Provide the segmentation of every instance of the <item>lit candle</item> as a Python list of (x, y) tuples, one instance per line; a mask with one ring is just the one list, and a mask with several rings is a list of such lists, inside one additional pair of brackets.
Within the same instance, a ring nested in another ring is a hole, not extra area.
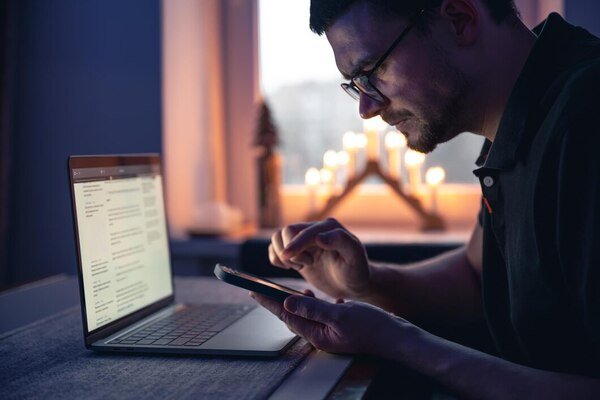
[(343, 136), (343, 147), (348, 156), (348, 161), (346, 164), (346, 178), (349, 180), (353, 178), (356, 172), (356, 166), (358, 146), (356, 135), (353, 131), (347, 131)]
[(356, 143), (357, 149), (357, 168), (361, 169), (364, 168), (365, 160), (366, 160), (365, 153), (364, 149), (365, 150), (367, 146), (367, 136), (363, 133), (357, 133), (355, 136)]
[(445, 177), (445, 170), (441, 167), (432, 167), (427, 170), (426, 175), (426, 182), (430, 188), (431, 196), (431, 211), (433, 214), (437, 214), (438, 204), (437, 195), (438, 197), (438, 188), (440, 184), (444, 181)]
[(412, 150), (408, 150), (405, 154), (405, 163), (408, 175), (408, 180), (410, 193), (414, 196), (417, 194), (418, 189), (421, 184), (421, 167), (425, 160), (425, 154)]
[(348, 166), (350, 161), (350, 157), (348, 152), (344, 150), (337, 152), (338, 163), (340, 171), (341, 171), (346, 174), (346, 176), (337, 179), (343, 179), (347, 180), (348, 179), (347, 172), (348, 174)]
[[(400, 156), (400, 160), (402, 160), (403, 159), (406, 152), (408, 150), (407, 145), (407, 139), (405, 135), (401, 132), (398, 132), (400, 136), (400, 150), (399, 148)], [(402, 173), (403, 175), (402, 169), (402, 165), (401, 167), (400, 176), (402, 180)]]
[(380, 141), (380, 133), (387, 125), (382, 119), (378, 116), (373, 118), (363, 120), (363, 128), (367, 138), (367, 156), (369, 161), (377, 160), (379, 159)]
[(329, 150), (325, 152), (323, 159), (323, 167), (331, 171), (332, 175), (331, 185), (333, 189), (337, 181), (337, 171), (339, 163), (338, 160), (338, 155), (336, 151), (332, 150)]
[(317, 192), (321, 179), (319, 170), (316, 168), (310, 168), (306, 171), (305, 178), (305, 182), (308, 194), (308, 205), (309, 213), (314, 213), (317, 209)]
[(334, 174), (330, 169), (326, 168), (322, 168), (319, 172), (320, 176), (320, 180), (322, 184), (322, 191), (324, 194), (325, 198), (329, 198), (333, 194), (334, 186)]
[(325, 152), (323, 159), (323, 163), (324, 167), (333, 170), (337, 169), (338, 165), (338, 153), (333, 150), (329, 150)]
[(367, 147), (368, 141), (367, 136), (363, 133), (358, 133), (356, 134), (355, 135), (356, 147), (359, 149), (363, 149)]
[(406, 141), (405, 137), (401, 134), (395, 131), (391, 131), (386, 134), (385, 139), (385, 146), (387, 151), (388, 171), (389, 176), (394, 179), (399, 180), (401, 172), (401, 167), (400, 152), (401, 148), (406, 147)]

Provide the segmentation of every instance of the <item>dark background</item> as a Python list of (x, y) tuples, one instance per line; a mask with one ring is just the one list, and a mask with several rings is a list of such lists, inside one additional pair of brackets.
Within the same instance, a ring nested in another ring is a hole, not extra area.
[(8, 187), (8, 230), (3, 281), (8, 284), (63, 272), (76, 274), (76, 261), (67, 167), (67, 155), (161, 151), (160, 0), (17, 0), (4, 3), (6, 15), (16, 22), (10, 29), (16, 44), (6, 56), (11, 68), (7, 73), (11, 80), (12, 108), (10, 122), (13, 130), (8, 154), (10, 165)]
[[(2, 139), (0, 151), (3, 165), (8, 165), (1, 182), (7, 189), (0, 208), (4, 214), (4, 240), (0, 240), (0, 287), (63, 272), (75, 274), (76, 261), (67, 170), (67, 157), (71, 154), (93, 154), (161, 151), (160, 0), (0, 0), (0, 24), (2, 47), (2, 123), (12, 134)], [(600, 2), (596, 0), (566, 0), (565, 13), (568, 20), (600, 35)]]
[(565, 0), (565, 17), (570, 23), (584, 27), (596, 36), (600, 36), (600, 1), (596, 0)]

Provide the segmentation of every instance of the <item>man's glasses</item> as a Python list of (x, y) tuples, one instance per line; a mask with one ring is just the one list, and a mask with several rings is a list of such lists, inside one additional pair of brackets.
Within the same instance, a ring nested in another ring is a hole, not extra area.
[(356, 100), (360, 100), (360, 95), (362, 93), (374, 100), (380, 102), (385, 102), (385, 97), (370, 81), (370, 79), (377, 70), (396, 47), (399, 43), (409, 32), (415, 25), (417, 19), (425, 13), (425, 9), (421, 10), (410, 18), (410, 23), (400, 34), (394, 41), (388, 49), (379, 59), (374, 66), (368, 73), (357, 75), (351, 78), (350, 82), (340, 84), (343, 90)]

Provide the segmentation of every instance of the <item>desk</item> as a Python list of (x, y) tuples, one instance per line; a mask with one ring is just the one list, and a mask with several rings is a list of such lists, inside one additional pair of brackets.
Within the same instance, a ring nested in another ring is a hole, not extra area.
[[(60, 276), (0, 294), (0, 398), (158, 398), (214, 398), (218, 399), (239, 398), (325, 398), (349, 365), (352, 359), (314, 351), (304, 340), (297, 341), (282, 357), (274, 359), (261, 359), (226, 357), (204, 357), (106, 354), (95, 353), (84, 349), (77, 283), (74, 277)], [(220, 302), (245, 303), (251, 301), (246, 292), (221, 283), (212, 278), (175, 278), (176, 298), (178, 302)]]
[[(383, 398), (422, 399), (453, 399), (427, 379), (392, 363), (384, 363), (379, 360), (358, 358), (350, 366), (350, 359), (315, 351), (304, 342), (297, 342), (281, 359), (265, 360), (213, 357), (164, 356), (105, 354), (94, 353), (84, 348), (80, 312), (77, 280), (73, 277), (61, 275), (33, 283), (0, 294), (0, 399), (25, 398), (145, 398), (172, 398), (176, 399), (195, 398), (265, 398), (290, 400)], [(222, 284), (211, 278), (175, 278), (177, 300), (181, 302), (222, 301), (245, 303), (250, 301), (245, 291)], [(268, 389), (253, 377), (252, 368), (258, 365), (272, 372), (266, 379), (272, 384)], [(80, 367), (93, 366), (91, 375), (82, 378)], [(18, 346), (15, 337), (36, 332), (37, 338), (23, 338)], [(235, 383), (244, 385), (244, 394), (240, 396), (235, 387)], [(208, 373), (210, 383), (206, 384), (207, 379), (202, 380), (198, 376)]]

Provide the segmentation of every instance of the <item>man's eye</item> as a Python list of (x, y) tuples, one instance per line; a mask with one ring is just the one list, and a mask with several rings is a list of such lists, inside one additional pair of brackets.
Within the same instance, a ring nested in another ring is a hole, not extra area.
[(361, 75), (367, 75), (371, 74), (374, 70), (374, 64), (373, 66), (369, 66), (369, 68), (364, 68), (361, 73)]
[(389, 65), (390, 60), (388, 59), (386, 59), (382, 64), (381, 63), (377, 69), (377, 74), (383, 74), (387, 69)]
[(358, 75), (363, 76), (367, 76), (371, 75), (371, 74), (373, 70), (374, 69), (370, 69), (368, 70), (364, 70)]
[(371, 60), (373, 61), (368, 61), (362, 65), (358, 74), (361, 75), (367, 75), (373, 71), (375, 67), (377, 60)]

